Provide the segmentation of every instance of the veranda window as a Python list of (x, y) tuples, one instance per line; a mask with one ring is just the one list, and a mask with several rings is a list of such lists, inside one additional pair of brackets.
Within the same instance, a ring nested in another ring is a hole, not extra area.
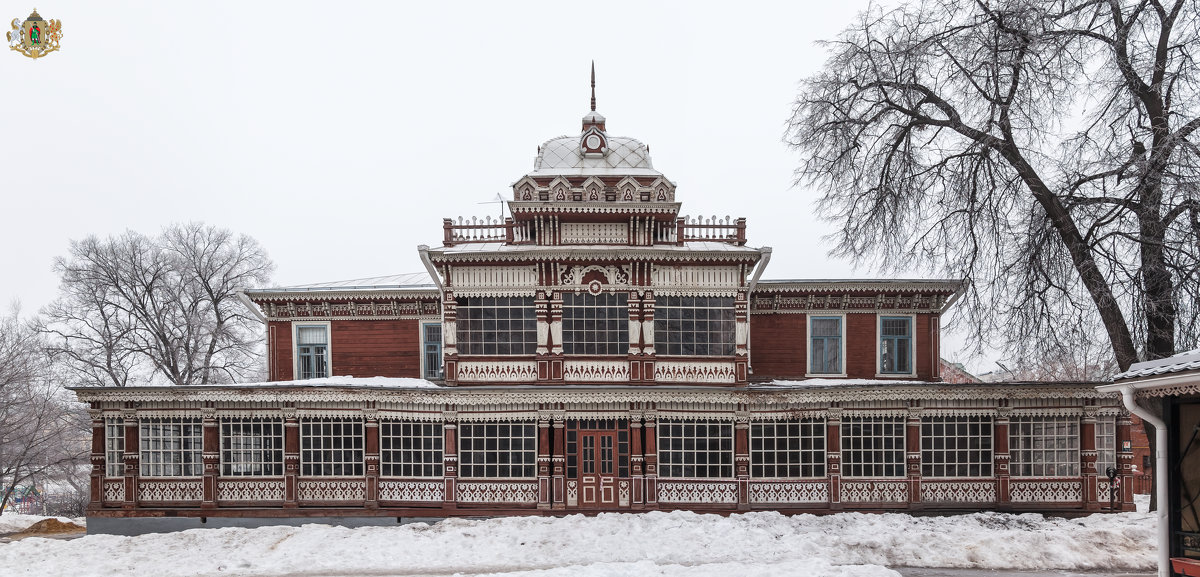
[(841, 452), (843, 467), (843, 474), (847, 477), (903, 477), (905, 473), (905, 420), (902, 416), (857, 417), (843, 417), (841, 428)]
[(621, 355), (627, 353), (629, 319), (627, 299), (628, 295), (624, 293), (602, 293), (597, 295), (568, 293), (563, 296), (563, 311), (562, 324), (564, 353), (571, 355)]
[(728, 422), (700, 420), (696, 421), (660, 421), (657, 427), (659, 470), (661, 476), (673, 478), (733, 478), (733, 424)]
[(148, 477), (187, 476), (200, 476), (202, 472), (202, 423), (200, 417), (145, 417), (140, 420), (140, 475)]
[(531, 423), (470, 423), (459, 425), (459, 456), (461, 477), (473, 478), (536, 478), (537, 426)]
[(222, 419), (220, 424), (221, 442), (221, 474), (225, 476), (282, 476), (284, 467), (283, 448), (283, 421), (279, 419), (252, 417), (227, 417)]
[(825, 430), (826, 424), (823, 419), (804, 419), (791, 421), (759, 422), (752, 423), (750, 427), (750, 438), (751, 476), (755, 478), (808, 478), (825, 476)]
[(533, 297), (471, 297), (457, 299), (457, 313), (456, 334), (459, 353), (467, 355), (531, 355), (535, 353), (537, 340), (536, 316)]
[(300, 436), (301, 446), (301, 474), (305, 476), (362, 476), (364, 468), (364, 450), (363, 423), (361, 419), (341, 417), (302, 419)]
[(124, 475), (125, 426), (122, 417), (105, 417), (105, 473), (107, 477), (120, 477)]
[(736, 321), (732, 297), (721, 297), (662, 296), (657, 302), (655, 312), (655, 341), (657, 353), (667, 355), (702, 356), (733, 356), (735, 349), (735, 333)]
[(1074, 417), (1029, 416), (1013, 418), (1010, 423), (1009, 437), (1011, 460), (1011, 471), (1014, 476), (1054, 477), (1055, 476), (1078, 476), (1080, 460), (1079, 445), (1079, 421)]
[(441, 477), (443, 473), (443, 428), (441, 423), (423, 423), (388, 420), (383, 420), (380, 424), (381, 466), (381, 475), (391, 477)]
[(926, 477), (991, 477), (993, 466), (992, 444), (993, 440), (992, 421), (990, 417), (980, 416), (933, 416), (922, 418), (921, 431), (922, 475)]
[(1117, 468), (1116, 454), (1116, 421), (1114, 416), (1099, 417), (1095, 427), (1095, 438), (1097, 453), (1096, 471), (1100, 476), (1105, 477), (1108, 467)]

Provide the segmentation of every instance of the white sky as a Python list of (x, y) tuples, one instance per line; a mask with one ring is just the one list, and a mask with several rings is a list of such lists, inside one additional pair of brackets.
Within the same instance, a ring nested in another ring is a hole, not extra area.
[[(35, 61), (13, 52), (0, 53), (0, 101), (7, 138), (0, 139), (2, 222), (0, 226), (0, 303), (19, 300), (27, 314), (47, 304), (58, 290), (51, 260), (67, 252), (69, 240), (132, 229), (151, 234), (170, 222), (197, 220), (249, 234), (263, 244), (277, 265), (275, 284), (299, 284), (420, 271), (415, 245), (441, 243), (441, 218), (499, 213), (495, 205), (482, 205), (530, 170), (538, 144), (561, 134), (576, 134), (589, 102), (589, 61), (596, 60), (598, 111), (607, 117), (609, 134), (635, 137), (650, 145), (655, 167), (677, 183), (684, 214), (746, 216), (750, 244), (776, 248), (765, 278), (832, 278), (873, 276), (827, 257), (821, 239), (832, 227), (809, 216), (815, 193), (791, 185), (798, 158), (781, 141), (799, 81), (822, 65), (825, 54), (814, 42), (835, 36), (868, 2), (861, 0), (825, 3), (585, 2), (374, 3), (37, 2), (41, 16), (63, 20), (62, 50)], [(27, 16), (33, 4), (0, 0), (0, 24)]]

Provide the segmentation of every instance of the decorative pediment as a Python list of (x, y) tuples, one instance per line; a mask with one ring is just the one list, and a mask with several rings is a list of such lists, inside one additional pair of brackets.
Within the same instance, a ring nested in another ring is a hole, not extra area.
[(531, 178), (527, 176), (516, 182), (513, 186), (514, 194), (513, 198), (517, 201), (533, 201), (537, 194), (537, 183)]
[(597, 282), (601, 285), (614, 285), (629, 286), (629, 275), (626, 269), (613, 265), (606, 266), (594, 265), (574, 265), (569, 267), (561, 274), (560, 283), (565, 287), (570, 287), (580, 291), (590, 286), (593, 282)]

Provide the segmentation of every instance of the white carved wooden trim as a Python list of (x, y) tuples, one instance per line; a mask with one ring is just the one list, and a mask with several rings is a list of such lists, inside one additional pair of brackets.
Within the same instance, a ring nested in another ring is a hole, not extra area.
[(630, 505), (630, 494), (631, 488), (630, 481), (626, 480), (621, 480), (618, 484), (618, 506), (625, 507)]
[(675, 266), (654, 264), (651, 268), (651, 283), (656, 289), (656, 294), (675, 294), (664, 291), (671, 291), (683, 288), (736, 290), (742, 283), (741, 266), (703, 266), (681, 265)]
[(106, 502), (123, 502), (125, 499), (125, 481), (121, 479), (116, 481), (108, 480), (104, 481), (103, 490), (103, 500)]
[(807, 503), (827, 503), (829, 499), (829, 483), (824, 481), (816, 482), (750, 482), (749, 487), (749, 499), (751, 503), (772, 504)]
[(157, 502), (180, 501), (200, 501), (203, 497), (203, 489), (201, 480), (173, 481), (153, 481), (143, 480), (138, 483), (139, 500)]
[(515, 291), (525, 294), (532, 295), (532, 287), (538, 285), (538, 280), (536, 267), (532, 265), (526, 266), (455, 266), (450, 269), (451, 284), (457, 296), (472, 296), (472, 291), (478, 289), (498, 289), (504, 291)]
[(538, 502), (538, 492), (537, 481), (491, 482), (464, 482), (460, 481), (457, 485), (457, 500), (461, 502), (484, 503), (514, 503), (529, 504)]
[(575, 480), (567, 480), (566, 501), (568, 506), (573, 507), (578, 505), (578, 482)]
[(561, 230), (561, 244), (626, 244), (628, 240), (628, 225), (624, 223), (563, 223)]
[(655, 364), (655, 382), (674, 383), (734, 383), (736, 379), (735, 366), (734, 361), (676, 361), (666, 360), (660, 357)]
[(1020, 481), (1013, 479), (1010, 483), (1010, 501), (1015, 502), (1082, 502), (1082, 483), (1078, 480), (1050, 480)]
[(977, 503), (992, 503), (996, 501), (996, 489), (994, 481), (937, 481), (923, 480), (921, 486), (921, 502), (954, 502)]
[(564, 380), (571, 382), (627, 382), (629, 378), (629, 363), (625, 360), (614, 361), (596, 360), (586, 360), (578, 361), (566, 360), (564, 364)]
[(439, 502), (444, 501), (445, 493), (445, 482), (440, 479), (435, 481), (394, 481), (380, 480), (379, 485), (379, 501), (432, 502)]
[(220, 479), (217, 484), (217, 499), (223, 501), (282, 501), (285, 497), (284, 481), (280, 479), (274, 480), (232, 480)]
[(737, 483), (732, 481), (728, 482), (674, 481), (660, 479), (657, 484), (658, 488), (658, 501), (664, 503), (737, 503)]
[(840, 486), (840, 496), (842, 502), (861, 502), (874, 503), (897, 502), (907, 502), (909, 496), (908, 483), (904, 481), (843, 481)]
[(303, 480), (298, 483), (297, 495), (300, 500), (311, 501), (361, 501), (366, 499), (366, 480)]
[(528, 382), (536, 380), (536, 361), (460, 361), (457, 370), (457, 381), (462, 382), (494, 382), (499, 383)]

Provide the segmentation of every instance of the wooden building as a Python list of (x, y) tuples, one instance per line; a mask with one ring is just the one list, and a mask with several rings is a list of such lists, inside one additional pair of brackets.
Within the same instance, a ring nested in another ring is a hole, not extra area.
[[(647, 146), (635, 139), (610, 135), (593, 101), (578, 134), (551, 139), (540, 146), (533, 170), (512, 186), (511, 219), (445, 219), (441, 246), (417, 248), (425, 273), (244, 292), (247, 302), (267, 325), (269, 382), (237, 385), (76, 390), (93, 414), (91, 530), (125, 532), (215, 524), (285, 523), (334, 518), (349, 523), (390, 523), (404, 517), (677, 509), (725, 512), (769, 509), (792, 512), (1001, 510), (1074, 512), (1097, 511), (1109, 503), (1109, 482), (1096, 474), (1110, 465), (1130, 474), (1129, 420), (1117, 394), (1097, 392), (1094, 383), (943, 383), (939, 370), (940, 320), (964, 287), (956, 280), (771, 280), (762, 278), (772, 249), (750, 247), (746, 220), (682, 217), (675, 184), (652, 166)], [(1128, 490), (1116, 500), (1128, 507)]]

